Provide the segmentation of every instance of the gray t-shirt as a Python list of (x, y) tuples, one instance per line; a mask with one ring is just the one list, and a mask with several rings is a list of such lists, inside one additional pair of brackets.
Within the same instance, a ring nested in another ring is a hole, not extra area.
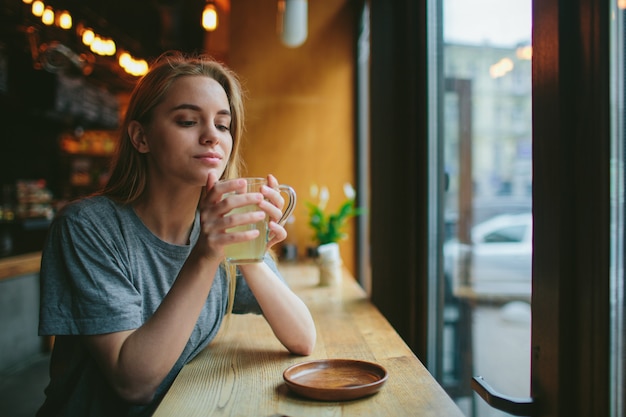
[[(38, 416), (131, 416), (150, 415), (182, 367), (200, 352), (216, 335), (226, 313), (228, 294), (228, 278), (224, 269), (220, 267), (192, 334), (180, 358), (160, 386), (153, 402), (146, 406), (131, 405), (121, 400), (111, 389), (94, 361), (81, 342), (80, 335), (102, 334), (138, 328), (150, 318), (169, 290), (199, 236), (199, 215), (195, 218), (188, 246), (173, 245), (160, 240), (142, 222), (130, 206), (118, 204), (106, 197), (98, 196), (84, 199), (66, 206), (53, 222), (43, 251), (41, 270), (41, 298), (39, 335), (56, 335), (51, 367), (51, 381), (46, 390), (47, 399)], [(233, 313), (261, 313), (259, 306), (243, 278), (238, 274)], [(271, 257), (267, 256), (265, 261), (278, 273), (276, 266)]]

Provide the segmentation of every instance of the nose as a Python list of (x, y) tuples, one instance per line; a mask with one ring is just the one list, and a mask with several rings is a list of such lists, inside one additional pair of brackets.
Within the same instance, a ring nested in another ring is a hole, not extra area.
[(213, 124), (208, 124), (206, 128), (202, 132), (200, 138), (200, 143), (205, 144), (214, 144), (212, 145), (218, 144), (220, 140), (219, 137), (219, 131)]

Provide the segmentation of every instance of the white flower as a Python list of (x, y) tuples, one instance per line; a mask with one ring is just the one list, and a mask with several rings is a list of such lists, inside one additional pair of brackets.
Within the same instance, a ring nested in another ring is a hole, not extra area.
[(345, 196), (350, 200), (354, 199), (356, 195), (356, 192), (352, 185), (349, 183), (345, 183), (343, 187), (344, 193)]
[(322, 186), (319, 195), (319, 205), (318, 205), (321, 210), (324, 210), (328, 201), (330, 196), (328, 188), (326, 186)]
[(316, 198), (318, 194), (318, 188), (317, 184), (312, 184), (310, 187), (310, 195), (312, 198)]

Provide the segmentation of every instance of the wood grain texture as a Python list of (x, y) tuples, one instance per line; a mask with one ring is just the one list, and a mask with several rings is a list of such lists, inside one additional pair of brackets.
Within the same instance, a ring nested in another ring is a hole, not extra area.
[[(317, 287), (317, 268), (311, 264), (280, 265), (282, 272), (290, 285), (309, 307), (316, 322), (319, 339), (312, 355), (305, 357), (290, 355), (275, 337), (263, 317), (249, 315), (233, 316), (214, 341), (197, 357), (184, 367), (157, 410), (154, 416), (270, 416), (276, 414), (296, 417), (313, 416), (434, 416), (459, 417), (463, 414), (379, 312), (367, 299), (364, 292), (346, 270), (342, 287)], [(299, 362), (327, 358), (339, 358), (365, 360), (378, 363), (388, 370), (389, 378), (382, 390), (372, 396), (345, 402), (326, 402), (311, 400), (293, 394), (284, 383), (282, 375), (286, 368)]]
[(3, 259), (0, 259), (0, 280), (7, 279), (31, 273), (38, 273), (40, 269), (41, 256), (40, 252), (39, 252), (15, 256)]

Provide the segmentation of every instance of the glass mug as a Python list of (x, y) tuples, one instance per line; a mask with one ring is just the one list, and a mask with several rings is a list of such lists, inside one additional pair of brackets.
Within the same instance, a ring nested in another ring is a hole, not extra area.
[[(225, 246), (225, 251), (226, 261), (232, 264), (242, 264), (260, 262), (263, 260), (266, 251), (266, 247), (269, 240), (268, 217), (256, 223), (238, 226), (225, 230), (228, 232), (238, 232), (250, 230), (259, 230), (259, 235), (254, 239), (248, 241), (236, 243)], [(280, 184), (278, 187), (281, 192), (287, 195), (286, 203), (283, 214), (278, 223), (283, 225), (294, 210), (296, 202), (296, 194), (293, 188), (287, 185)], [(261, 192), (261, 187), (268, 184), (266, 178), (244, 178), (247, 182), (247, 188), (246, 192)], [(259, 211), (258, 205), (253, 204), (231, 210), (227, 215)], [(235, 193), (229, 193), (224, 195), (225, 198)]]

